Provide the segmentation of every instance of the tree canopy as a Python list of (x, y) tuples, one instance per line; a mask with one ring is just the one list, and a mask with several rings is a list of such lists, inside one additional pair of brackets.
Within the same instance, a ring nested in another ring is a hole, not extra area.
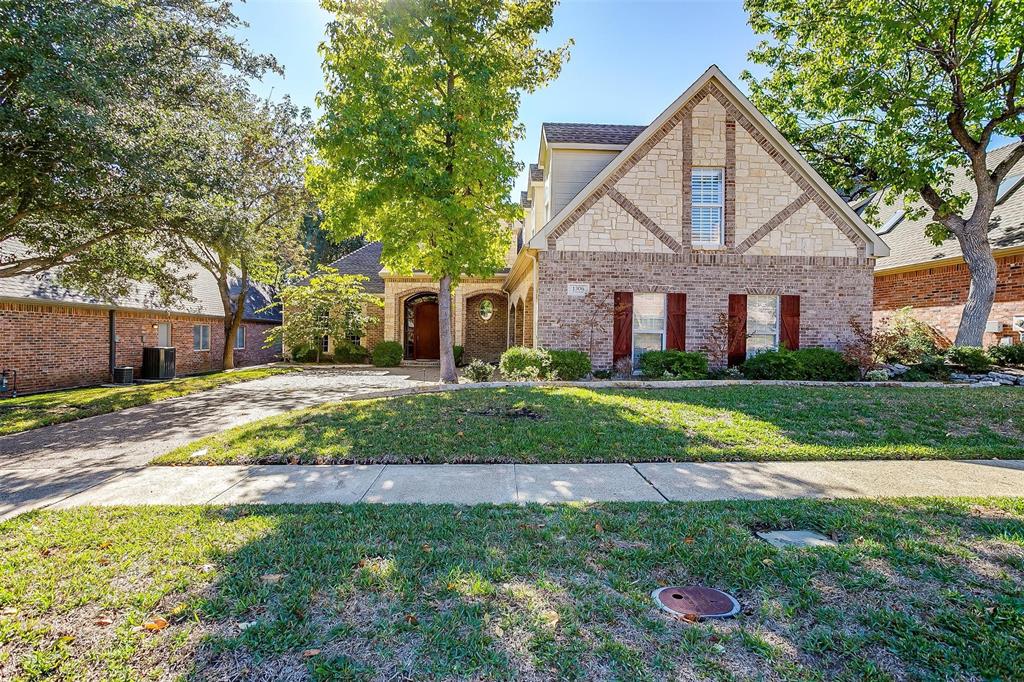
[[(320, 160), (309, 168), (308, 179), (326, 217), (325, 226), (338, 238), (359, 234), (383, 244), (382, 264), (398, 273), (421, 270), (439, 281), (439, 321), (442, 340), (450, 338), (451, 287), (463, 276), (489, 276), (500, 266), (511, 236), (507, 226), (519, 210), (508, 198), (519, 169), (512, 145), (524, 132), (517, 120), (521, 93), (534, 90), (556, 76), (567, 53), (567, 46), (547, 51), (537, 46), (536, 35), (551, 25), (554, 0), (323, 0), (323, 7), (333, 14), (321, 51), (326, 85), (319, 102), (324, 112), (315, 135)], [(455, 380), (451, 342), (441, 342), (442, 380)]]
[[(766, 37), (749, 56), (771, 70), (763, 79), (746, 74), (753, 100), (829, 182), (849, 195), (885, 189), (888, 201), (919, 197), (928, 209), (907, 208), (910, 217), (930, 211), (933, 222), (928, 233), (937, 242), (956, 236), (973, 279), (957, 339), (958, 344), (979, 345), (995, 291), (995, 268), (987, 233), (999, 183), (1024, 155), (1024, 144), (1014, 149), (998, 164), (989, 164), (987, 150), (1000, 137), (1024, 139), (1024, 3), (1017, 0), (761, 0), (745, 0), (752, 28)], [(974, 180), (977, 202), (952, 187), (953, 170), (964, 168)]]
[(229, 32), (241, 24), (226, 1), (178, 0), (6, 0), (0, 11), (0, 277), (30, 274), (57, 267), (75, 285), (106, 297), (123, 293), (132, 280), (151, 280), (171, 290), (175, 281), (173, 262), (179, 255), (164, 249), (168, 211), (199, 195), (218, 180), (209, 173), (215, 165), (206, 120), (223, 115), (238, 94), (246, 90), (246, 79), (277, 68), (273, 58), (253, 54)]

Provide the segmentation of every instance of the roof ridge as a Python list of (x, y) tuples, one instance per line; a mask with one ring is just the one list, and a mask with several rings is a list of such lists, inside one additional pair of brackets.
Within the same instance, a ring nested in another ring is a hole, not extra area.
[(340, 257), (331, 263), (330, 265), (340, 262), (356, 254), (362, 250), (366, 248), (381, 243), (378, 241), (371, 241), (367, 243)]

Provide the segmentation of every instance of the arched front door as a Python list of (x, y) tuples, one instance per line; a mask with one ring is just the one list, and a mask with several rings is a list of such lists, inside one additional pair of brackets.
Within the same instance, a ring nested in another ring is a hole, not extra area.
[(439, 359), (439, 332), (438, 305), (437, 301), (423, 300), (415, 304), (414, 309), (413, 344), (413, 359)]

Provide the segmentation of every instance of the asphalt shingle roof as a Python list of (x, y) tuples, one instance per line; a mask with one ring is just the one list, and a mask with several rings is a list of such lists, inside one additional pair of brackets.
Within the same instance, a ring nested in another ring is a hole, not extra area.
[(538, 164), (529, 164), (529, 177), (530, 181), (539, 182), (543, 181), (544, 177), (543, 171)]
[(342, 257), (331, 263), (330, 267), (334, 268), (341, 274), (350, 274), (366, 276), (368, 280), (363, 283), (366, 293), (384, 293), (384, 283), (379, 274), (382, 268), (381, 262), (382, 246), (381, 242), (371, 242)]
[[(890, 247), (891, 255), (877, 260), (876, 271), (922, 264), (963, 256), (956, 237), (946, 240), (936, 247), (925, 233), (931, 214), (930, 210), (921, 218), (914, 220), (902, 219), (887, 231), (881, 229), (898, 212), (904, 210), (900, 201), (893, 204), (880, 204), (880, 194), (876, 194), (868, 203), (879, 204), (879, 226), (875, 228)], [(1018, 187), (995, 207), (990, 226), (990, 241), (994, 250), (1024, 246), (1024, 187)], [(965, 169), (956, 169), (953, 187), (953, 192), (974, 191), (974, 184)], [(1016, 146), (1024, 143), (1018, 142), (990, 151), (988, 161), (993, 168)], [(1009, 176), (1024, 174), (1024, 159), (1010, 171)], [(925, 206), (919, 196), (912, 206)], [(974, 201), (966, 210), (970, 211)]]
[[(190, 278), (190, 300), (164, 305), (155, 287), (140, 283), (135, 285), (130, 293), (110, 302), (64, 286), (58, 281), (57, 272), (53, 270), (31, 275), (0, 278), (0, 298), (60, 304), (93, 306), (223, 317), (223, 309), (216, 281), (211, 273), (197, 264), (191, 263), (186, 266), (182, 276)], [(263, 284), (251, 283), (245, 306), (245, 319), (254, 321), (281, 322), (281, 313), (279, 307), (268, 310), (262, 310), (272, 303), (275, 297), (273, 288)], [(0, 247), (0, 252), (11, 255), (27, 256), (30, 252), (26, 247), (15, 240), (5, 240)], [(230, 287), (233, 293), (237, 292), (239, 283), (233, 280)]]
[(644, 125), (596, 124), (582, 123), (558, 123), (544, 122), (543, 131), (548, 143), (568, 143), (601, 144), (628, 145), (648, 127)]

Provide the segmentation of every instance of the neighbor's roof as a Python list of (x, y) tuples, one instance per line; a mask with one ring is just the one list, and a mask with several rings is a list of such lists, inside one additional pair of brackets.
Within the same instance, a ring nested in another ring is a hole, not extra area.
[(529, 177), (530, 181), (540, 182), (544, 180), (544, 175), (543, 171), (538, 164), (529, 164)]
[(648, 126), (640, 125), (601, 124), (579, 123), (560, 123), (544, 122), (542, 126), (542, 133), (548, 143), (610, 144), (611, 145), (628, 145)]
[(381, 242), (371, 242), (342, 257), (331, 263), (330, 267), (334, 268), (341, 274), (361, 275), (367, 277), (367, 281), (363, 282), (364, 290), (368, 293), (384, 293), (384, 282), (380, 275), (382, 267), (381, 262), (382, 246)]
[(525, 208), (531, 207), (532, 203), (529, 199), (527, 191), (521, 191), (520, 196), (520, 205)]
[[(150, 284), (137, 283), (130, 293), (110, 302), (64, 286), (58, 280), (57, 271), (51, 270), (36, 274), (0, 278), (0, 299), (46, 303), (223, 317), (223, 309), (216, 281), (211, 273), (197, 264), (189, 263), (182, 274), (190, 279), (190, 300), (167, 305), (162, 304), (158, 290)], [(264, 310), (275, 298), (273, 287), (252, 282), (245, 305), (246, 310), (244, 319), (254, 321), (281, 322), (280, 306)], [(16, 256), (28, 256), (32, 252), (17, 240), (5, 240), (0, 247), (0, 252)], [(237, 292), (239, 284), (235, 279), (231, 284), (232, 293)]]
[[(904, 208), (902, 203), (882, 204), (880, 191), (856, 208), (860, 214), (871, 204), (879, 205), (877, 231), (890, 247), (890, 256), (877, 259), (876, 271), (899, 269), (912, 269), (916, 266), (925, 267), (933, 263), (961, 259), (963, 254), (955, 236), (936, 246), (924, 232), (931, 221), (932, 212), (929, 208), (922, 217), (915, 220), (902, 219), (897, 216)], [(991, 219), (989, 237), (995, 251), (1024, 246), (1024, 186), (1020, 182), (1024, 177), (1024, 159), (1008, 173), (1006, 187), (1011, 189), (996, 206)], [(952, 190), (957, 193), (966, 191), (975, 196), (975, 187), (965, 168), (955, 170)], [(991, 151), (988, 160), (990, 167), (995, 166), (1021, 142), (1016, 142)], [(911, 205), (915, 207), (925, 207), (919, 196)], [(971, 211), (973, 200), (966, 210)]]

